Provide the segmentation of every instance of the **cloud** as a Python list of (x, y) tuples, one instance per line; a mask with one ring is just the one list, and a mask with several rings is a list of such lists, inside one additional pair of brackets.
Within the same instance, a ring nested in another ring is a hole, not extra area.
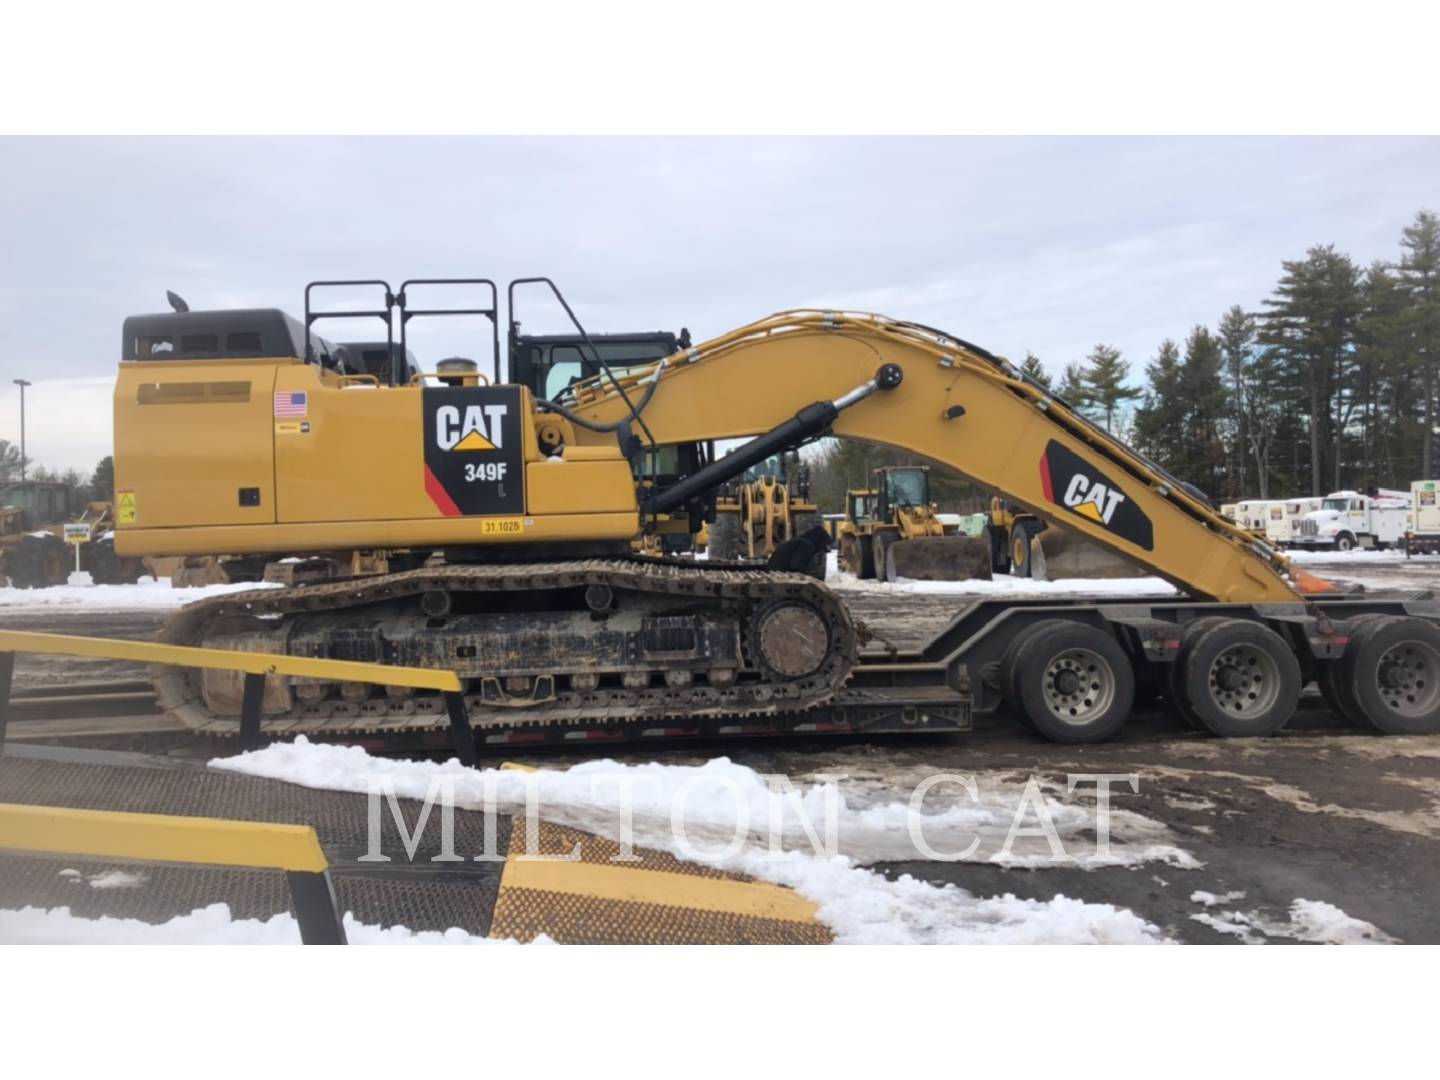
[[(0, 311), (5, 328), (0, 387), (19, 375), (36, 381), (36, 409), (57, 405), (62, 415), (31, 426), (32, 450), (46, 464), (84, 463), (103, 451), (109, 413), (91, 381), (114, 370), (125, 315), (163, 309), (167, 287), (197, 308), (264, 304), (299, 312), (306, 281), (329, 277), (486, 276), (498, 280), (541, 273), (555, 278), (590, 329), (678, 329), (683, 324), (703, 339), (783, 308), (810, 305), (871, 309), (928, 323), (1016, 358), (1031, 349), (1055, 372), (1102, 340), (1120, 347), (1138, 372), (1165, 336), (1180, 338), (1196, 323), (1213, 324), (1231, 303), (1257, 308), (1287, 259), (1330, 241), (1362, 262), (1396, 256), (1399, 231), (1436, 194), (1440, 141), (1432, 139), (1003, 139), (600, 139), (203, 139), (0, 139)], [(488, 361), (488, 329), (435, 326), (422, 332), (422, 359), (462, 352)], [(562, 313), (531, 292), (521, 314), (531, 329), (562, 329)], [(19, 438), (13, 393), (0, 398), (0, 438)], [(342, 338), (356, 331), (331, 323), (325, 332)]]

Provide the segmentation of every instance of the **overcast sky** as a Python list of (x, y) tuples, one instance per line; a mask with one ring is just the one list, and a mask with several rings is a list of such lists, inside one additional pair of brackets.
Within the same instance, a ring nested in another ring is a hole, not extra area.
[[(1102, 340), (1120, 347), (1138, 375), (1162, 339), (1215, 320), (1232, 303), (1258, 308), (1286, 260), (1316, 243), (1333, 243), (1362, 263), (1396, 257), (1399, 232), (1421, 206), (1440, 209), (1440, 140), (1103, 139), (467, 139), (212, 139), (0, 140), (0, 312), (5, 340), (0, 355), (0, 437), (18, 441), (17, 376), (33, 380), (27, 399), (30, 455), (41, 464), (87, 469), (110, 449), (109, 387), (126, 314), (162, 310), (167, 287), (197, 308), (256, 305), (302, 311), (304, 283), (321, 278), (491, 277), (552, 276), (590, 330), (691, 328), (698, 341), (785, 307), (863, 308), (935, 325), (1018, 360), (1031, 349), (1055, 372)], [(462, 351), (488, 362), (489, 352), (455, 328), (422, 334), (421, 359)], [(532, 300), (527, 326), (560, 330), (554, 314)], [(329, 323), (321, 332), (340, 339), (370, 334)]]

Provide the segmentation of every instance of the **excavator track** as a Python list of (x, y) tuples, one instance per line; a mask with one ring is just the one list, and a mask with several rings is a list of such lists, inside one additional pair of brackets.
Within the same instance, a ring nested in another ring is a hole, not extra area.
[[(541, 563), (440, 566), (368, 578), (229, 594), (186, 605), (161, 630), (160, 640), (170, 643), (453, 669), (467, 682), (466, 701), (477, 736), (490, 742), (503, 733), (549, 737), (557, 732), (629, 725), (682, 726), (806, 713), (834, 700), (857, 663), (857, 631), (840, 599), (808, 575), (675, 559), (609, 558)], [(268, 738), (307, 734), (328, 738), (420, 734), (449, 728), (442, 697), (272, 676), (267, 680), (262, 728)], [(189, 728), (210, 735), (239, 734), (240, 681), (233, 673), (156, 668), (153, 677), (161, 706)]]

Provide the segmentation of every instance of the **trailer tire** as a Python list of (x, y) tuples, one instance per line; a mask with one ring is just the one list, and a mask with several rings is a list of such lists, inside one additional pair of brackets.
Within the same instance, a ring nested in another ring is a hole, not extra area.
[(1038, 733), (1056, 743), (1079, 744), (1100, 742), (1116, 734), (1128, 718), (1134, 698), (1135, 676), (1129, 659), (1113, 635), (1087, 624), (1048, 619), (1030, 628), (1012, 658), (1011, 675), (1018, 706)]
[[(1317, 661), (1315, 665), (1315, 681), (1322, 698), (1330, 710), (1353, 727), (1367, 730), (1371, 726), (1354, 695), (1353, 686), (1342, 670), (1343, 653), (1341, 659)], [(1376, 614), (1365, 614), (1349, 619), (1350, 643), (1346, 650), (1347, 654), (1353, 649), (1355, 641), (1364, 625), (1387, 616)]]
[(1190, 621), (1181, 628), (1182, 643), (1175, 658), (1164, 666), (1162, 681), (1166, 698), (1174, 709), (1186, 722), (1189, 726), (1197, 730), (1206, 730), (1197, 713), (1190, 707), (1185, 690), (1183, 675), (1187, 647), (1207, 631), (1225, 620), (1222, 616), (1208, 616)]
[(999, 669), (999, 679), (1001, 694), (1014, 713), (1020, 726), (1031, 733), (1040, 734), (1025, 709), (1020, 697), (1019, 682), (1019, 657), (1021, 649), (1031, 640), (1032, 634), (1052, 634), (1070, 625), (1063, 620), (1045, 620), (1017, 633), (1003, 652)]
[(1427, 620), (1413, 617), (1385, 617), (1369, 621), (1356, 632), (1340, 661), (1336, 676), (1352, 697), (1361, 715), (1378, 730), (1386, 734), (1420, 735), (1440, 733), (1440, 629)]
[(1290, 647), (1278, 633), (1262, 624), (1243, 619), (1219, 619), (1195, 635), (1187, 635), (1177, 678), (1183, 681), (1182, 691), (1188, 709), (1205, 729), (1220, 737), (1264, 737), (1279, 732), (1292, 716), (1298, 703), (1301, 681), (1299, 663)]

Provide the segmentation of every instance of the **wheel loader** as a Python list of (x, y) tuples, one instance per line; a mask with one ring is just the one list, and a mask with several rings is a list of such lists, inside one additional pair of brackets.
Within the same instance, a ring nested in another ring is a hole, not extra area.
[(141, 559), (117, 556), (113, 543), (114, 509), (110, 502), (93, 501), (75, 510), (81, 496), (71, 484), (48, 481), (25, 481), (0, 485), (0, 575), (13, 587), (29, 589), (65, 584), (76, 565), (75, 548), (64, 540), (65, 524), (87, 526), (89, 538), (79, 545), (80, 570), (89, 572), (95, 584), (135, 583), (146, 570)]
[(991, 560), (987, 543), (960, 533), (958, 527), (943, 524), (930, 500), (928, 466), (886, 466), (872, 470), (870, 488), (847, 491), (845, 519), (839, 524), (839, 568), (863, 580), (894, 581), (901, 577), (924, 580), (988, 580), (991, 575)]
[(991, 554), (993, 572), (1035, 580), (1121, 578), (1141, 576), (1142, 570), (1133, 561), (1105, 548), (1062, 526), (1051, 526), (1035, 515), (1000, 497), (993, 497), (984, 534)]
[[(611, 366), (548, 278), (509, 283), (507, 347), (502, 352), (500, 288), (487, 279), (469, 279), (492, 332), (477, 342), (483, 361), (457, 356), (399, 369), (410, 318), (433, 315), (424, 279), (341, 284), (376, 292), (370, 311), (403, 346), (380, 371), (357, 371), (316, 330), (319, 282), (306, 289), (303, 322), (272, 308), (133, 316), (125, 321), (115, 392), (116, 550), (126, 556), (385, 551), (389, 574), (213, 596), (180, 609), (160, 635), (171, 643), (449, 669), (464, 681), (467, 717), (481, 744), (801, 733), (967, 731), (975, 716), (1007, 707), (1038, 733), (1064, 743), (1110, 738), (1128, 717), (1138, 683), (1160, 687), (1178, 713), (1214, 735), (1269, 735), (1285, 725), (1310, 679), (1341, 716), (1391, 732), (1440, 731), (1440, 605), (1431, 597), (1346, 592), (1309, 575), (1214, 511), (1163, 470), (1078, 414), (1002, 357), (943, 330), (886, 316), (831, 310), (789, 310), (635, 365)], [(633, 554), (636, 537), (696, 533), (713, 516), (718, 491), (758, 463), (828, 435), (884, 446), (948, 467), (1051, 525), (1060, 524), (1173, 584), (1177, 592), (1151, 596), (957, 597), (954, 618), (927, 643), (899, 649), (856, 622), (837, 591), (796, 571)], [(439, 694), (274, 676), (264, 683), (262, 736), (306, 735), (387, 748), (446, 745), (451, 723)], [(573, 320), (582, 366), (576, 381), (538, 382), (519, 343), (518, 302), (535, 289), (547, 289)], [(243, 687), (227, 673), (165, 671), (155, 678), (161, 704), (183, 722), (218, 736), (238, 732)], [(721, 458), (715, 443), (744, 440)]]
[(825, 577), (829, 540), (817, 505), (810, 498), (808, 469), (795, 451), (771, 456), (721, 488), (717, 497), (714, 520), (708, 524), (705, 546), (710, 560), (770, 563), (787, 543), (806, 537), (809, 556), (800, 570), (822, 581)]

